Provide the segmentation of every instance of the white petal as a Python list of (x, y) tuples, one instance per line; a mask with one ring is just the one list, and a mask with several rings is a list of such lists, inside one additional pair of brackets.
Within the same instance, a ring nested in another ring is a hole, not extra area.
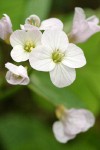
[(75, 11), (73, 22), (73, 28), (78, 28), (80, 23), (82, 23), (85, 19), (86, 17), (83, 9), (79, 7), (77, 7), (76, 6)]
[(19, 74), (17, 70), (18, 66), (17, 66), (13, 64), (8, 62), (8, 63), (5, 64), (5, 67), (13, 73), (17, 75), (19, 75)]
[(11, 35), (12, 31), (12, 24), (10, 19), (8, 15), (4, 14), (4, 17), (1, 18), (0, 23), (0, 38), (6, 41), (6, 42), (9, 41), (9, 36)]
[(24, 42), (30, 41), (34, 41), (34, 44), (38, 45), (39, 44), (40, 44), (42, 34), (39, 30), (35, 29), (37, 30), (33, 29), (35, 30), (27, 31), (27, 32), (23, 30), (18, 30), (14, 32), (13, 33), (10, 38), (11, 45), (14, 47), (14, 46), (18, 45), (22, 45), (22, 46), (26, 43)]
[(4, 26), (2, 22), (1, 21), (0, 19), (0, 37), (3, 41), (5, 38), (5, 36), (6, 34), (4, 30)]
[(68, 45), (68, 38), (66, 34), (65, 33), (65, 32), (58, 30), (48, 30), (44, 31), (42, 38), (42, 44), (47, 47), (53, 50), (55, 50), (59, 49), (61, 51), (65, 51)]
[(57, 64), (53, 70), (51, 71), (50, 72), (50, 77), (53, 84), (57, 87), (61, 88), (69, 85), (72, 84), (76, 77), (76, 74), (75, 69), (71, 68), (68, 67), (62, 64)]
[(21, 65), (19, 66), (18, 66), (17, 70), (20, 76), (25, 77), (29, 76), (27, 74), (27, 69)]
[(41, 25), (39, 29), (42, 30), (55, 29), (57, 29), (62, 30), (63, 28), (63, 23), (61, 22), (62, 21), (56, 18), (51, 18), (46, 20), (45, 20), (41, 22)]
[(21, 65), (19, 66), (15, 65), (11, 63), (7, 62), (5, 65), (6, 68), (13, 73), (17, 75), (20, 75), (24, 77), (27, 77), (27, 72), (26, 68)]
[(69, 44), (69, 45), (66, 51), (64, 59), (62, 61), (63, 64), (69, 67), (74, 68), (79, 68), (85, 65), (86, 64), (86, 60), (83, 52), (81, 48), (80, 48), (74, 44)]
[(30, 54), (29, 61), (32, 68), (40, 71), (51, 71), (55, 66), (55, 64), (52, 60), (51, 51), (49, 51), (49, 49), (45, 47), (41, 46), (39, 46), (33, 49), (33, 50)]
[(12, 32), (12, 24), (10, 18), (7, 14), (3, 14), (8, 25), (10, 31)]
[(25, 51), (21, 45), (18, 45), (14, 47), (11, 52), (11, 56), (14, 61), (18, 62), (25, 61), (29, 59), (29, 55), (30, 53)]
[(80, 23), (82, 24), (78, 24), (77, 28), (74, 28), (73, 26), (71, 33), (69, 34), (69, 38), (70, 42), (75, 43), (79, 43), (84, 42), (88, 39), (90, 35), (90, 31), (88, 23), (85, 21), (84, 21), (82, 22)]
[(89, 28), (89, 32), (87, 36), (88, 37), (89, 37), (96, 33), (96, 32), (100, 32), (100, 26), (96, 24), (95, 25), (95, 20), (94, 22), (90, 21), (88, 21)]
[(41, 40), (42, 34), (40, 31), (35, 28), (34, 29), (34, 30), (27, 31), (26, 34), (27, 32), (26, 38), (27, 42), (29, 39), (29, 41), (33, 41), (33, 42), (35, 45), (36, 46), (41, 44)]
[(32, 25), (28, 24), (23, 24), (25, 25), (20, 25), (20, 27), (21, 29), (26, 31), (31, 30), (40, 30), (38, 28)]
[(10, 37), (10, 42), (13, 47), (17, 45), (24, 45), (24, 44), (26, 40), (26, 32), (22, 30), (16, 30), (15, 33), (14, 31)]
[(78, 109), (80, 110), (76, 109), (70, 109), (66, 116), (66, 121), (64, 121), (65, 128), (65, 132), (68, 134), (78, 134), (78, 133), (87, 131), (88, 129), (94, 125), (95, 119), (93, 115), (90, 111), (83, 109)]
[(94, 15), (92, 16), (88, 18), (87, 17), (87, 21), (95, 24), (95, 25), (99, 24), (99, 19)]
[(57, 140), (58, 141), (62, 143), (66, 143), (67, 142), (71, 139), (75, 138), (75, 135), (69, 135), (64, 133), (64, 128), (63, 124), (59, 121), (56, 121), (53, 125), (53, 131), (54, 135)]

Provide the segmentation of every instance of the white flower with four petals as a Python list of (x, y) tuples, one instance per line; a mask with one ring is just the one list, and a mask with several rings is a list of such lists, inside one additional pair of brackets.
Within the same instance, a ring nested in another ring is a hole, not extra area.
[(32, 51), (29, 57), (29, 61), (32, 68), (41, 71), (50, 72), (50, 76), (51, 80), (55, 86), (60, 87), (58, 88), (64, 87), (69, 85), (75, 80), (76, 76), (75, 68), (79, 68), (85, 65), (86, 63), (86, 59), (85, 59), (83, 51), (77, 46), (71, 43), (69, 43), (67, 35), (62, 31), (60, 30), (45, 30), (43, 34), (41, 40), (42, 46), (39, 46), (34, 49), (34, 51)]

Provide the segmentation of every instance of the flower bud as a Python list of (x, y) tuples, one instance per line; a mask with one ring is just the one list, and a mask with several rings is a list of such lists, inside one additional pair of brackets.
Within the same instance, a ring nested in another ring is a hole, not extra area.
[(5, 41), (5, 42), (9, 44), (9, 38), (12, 32), (13, 32), (12, 29), (12, 24), (10, 19), (8, 15), (4, 14), (4, 17), (1, 18), (0, 23), (0, 38)]

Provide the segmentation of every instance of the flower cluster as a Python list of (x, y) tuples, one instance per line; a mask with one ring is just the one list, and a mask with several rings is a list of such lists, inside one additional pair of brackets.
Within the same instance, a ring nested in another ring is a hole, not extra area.
[[(51, 18), (40, 22), (40, 18), (36, 15), (32, 15), (27, 18), (26, 17), (25, 23), (24, 25), (20, 25), (21, 29), (14, 31), (12, 31), (12, 25), (9, 17), (6, 14), (0, 21), (0, 37), (7, 42), (9, 41), (11, 45), (13, 48), (11, 51), (11, 55), (12, 59), (16, 62), (24, 62), (28, 60), (31, 67), (36, 70), (40, 71), (49, 72), (50, 74), (50, 78), (53, 84), (57, 87), (61, 88), (69, 85), (73, 83), (76, 78), (76, 73), (75, 68), (79, 68), (84, 66), (86, 64), (86, 60), (83, 52), (82, 49), (75, 45), (75, 43), (83, 42), (85, 41), (96, 32), (100, 31), (100, 26), (97, 25), (99, 21), (99, 19), (95, 16), (89, 17), (91, 18), (86, 19), (84, 12), (81, 8), (75, 8), (75, 13), (71, 32), (67, 35), (63, 30), (63, 25), (62, 21), (56, 18)], [(12, 77), (8, 79), (8, 76), (6, 76), (7, 81), (10, 80), (9, 83), (14, 84), (14, 81), (12, 81)], [(20, 82), (16, 82), (16, 78), (14, 78), (16, 84), (20, 84)], [(14, 70), (18, 67), (16, 65), (15, 67)], [(30, 82), (26, 82), (27, 85)]]
[[(20, 29), (15, 31), (12, 30), (12, 24), (10, 18), (5, 13), (3, 18), (0, 21), (0, 38), (13, 47), (10, 54), (12, 59), (17, 63), (24, 62), (28, 60), (29, 61), (29, 65), (33, 69), (40, 71), (49, 72), (52, 83), (57, 87), (62, 88), (68, 86), (73, 83), (76, 78), (76, 73), (75, 68), (83, 67), (86, 63), (86, 59), (84, 55), (83, 50), (75, 44), (79, 43), (84, 42), (95, 33), (100, 31), (99, 20), (96, 16), (92, 16), (86, 19), (85, 13), (82, 8), (77, 7), (75, 10), (75, 14), (73, 19), (72, 30), (67, 35), (63, 30), (63, 25), (62, 21), (56, 18), (52, 18), (42, 21), (40, 19), (37, 15), (32, 15), (25, 19), (25, 25), (20, 25)], [(68, 110), (64, 108), (60, 108), (59, 111), (57, 109), (57, 117), (61, 120), (53, 123), (53, 131), (55, 136), (58, 141), (64, 143), (71, 139), (73, 139), (78, 133), (83, 132), (87, 130), (94, 125), (94, 117), (90, 111), (83, 109), (70, 109)], [(15, 65), (11, 63), (7, 62), (5, 66), (8, 70), (6, 75), (6, 79), (8, 83), (15, 85), (19, 84), (20, 85), (25, 85), (29, 84), (30, 80), (28, 76), (27, 70), (28, 66), (26, 67), (19, 65)]]

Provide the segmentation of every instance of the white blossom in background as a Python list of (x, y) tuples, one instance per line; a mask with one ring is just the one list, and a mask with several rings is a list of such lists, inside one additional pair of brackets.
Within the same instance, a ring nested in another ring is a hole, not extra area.
[(9, 84), (16, 85), (27, 85), (28, 84), (30, 80), (27, 73), (27, 69), (21, 65), (19, 66), (17, 66), (13, 64), (8, 62), (8, 63), (5, 64), (5, 67), (10, 71), (7, 71), (6, 75), (6, 79)]
[(10, 42), (13, 48), (11, 52), (11, 56), (14, 61), (18, 62), (25, 61), (29, 59), (30, 52), (35, 50), (34, 49), (34, 48), (41, 44), (41, 39), (42, 33), (38, 30), (34, 29), (36, 30), (27, 31), (27, 32), (23, 30), (16, 30), (15, 33), (14, 31), (10, 37)]
[(12, 24), (10, 19), (8, 15), (7, 14), (3, 14), (4, 17), (1, 18), (0, 23), (0, 38), (6, 42), (7, 43), (9, 43), (9, 38), (12, 32), (13, 32), (12, 28)]
[(47, 30), (43, 33), (41, 41), (42, 45), (43, 46), (40, 46), (36, 47), (34, 51), (32, 51), (30, 55), (29, 60), (31, 67), (37, 70), (41, 71), (50, 72), (50, 77), (53, 84), (59, 88), (64, 87), (69, 85), (75, 80), (76, 76), (75, 68), (79, 68), (85, 65), (86, 64), (86, 60), (84, 56), (83, 51), (77, 46), (73, 44), (68, 42), (68, 38), (66, 34), (63, 31), (59, 30)]
[(65, 143), (74, 138), (75, 138), (75, 136), (81, 132), (85, 132), (86, 131), (91, 127), (93, 126), (95, 122), (95, 118), (91, 112), (85, 109), (70, 109), (68, 110), (63, 107), (62, 109), (61, 107), (59, 111), (58, 109), (57, 116), (60, 120), (55, 122), (53, 125), (53, 131), (54, 135), (57, 140), (58, 141), (62, 143)]
[(73, 21), (72, 30), (69, 35), (70, 42), (71, 41), (74, 43), (79, 43), (84, 42), (94, 34), (95, 34), (95, 33), (100, 31), (100, 26), (98, 25), (99, 23), (99, 18), (98, 18), (94, 15), (86, 19), (86, 16), (83, 9), (78, 7), (75, 8), (75, 13)]
[(35, 29), (39, 29), (40, 23), (41, 22), (39, 17), (36, 15), (30, 15), (27, 19), (26, 17), (25, 24), (24, 25), (20, 25), (21, 29), (24, 30), (28, 31), (29, 30)]
[(36, 28), (39, 30), (56, 29), (63, 30), (63, 23), (61, 22), (62, 21), (56, 18), (53, 18), (47, 19), (41, 22), (39, 17), (36, 15), (32, 15), (28, 17), (25, 21), (25, 25), (20, 25), (22, 30), (31, 30), (35, 28)]
[(27, 19), (26, 17), (25, 24), (28, 24), (38, 27), (40, 26), (40, 22), (41, 22), (39, 17), (36, 15), (30, 15)]

